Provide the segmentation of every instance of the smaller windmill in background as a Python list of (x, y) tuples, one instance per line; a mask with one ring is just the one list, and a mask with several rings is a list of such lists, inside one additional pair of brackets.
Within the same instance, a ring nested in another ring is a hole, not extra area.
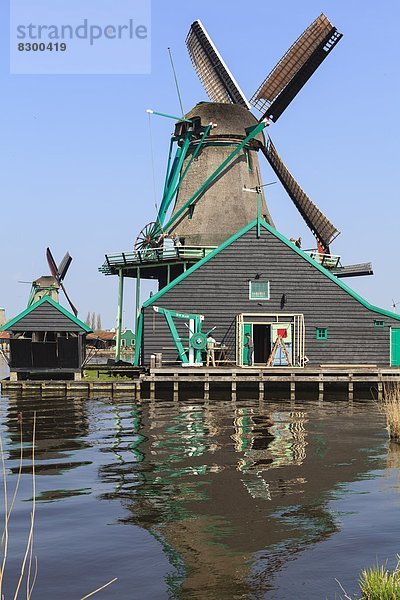
[(53, 301), (59, 302), (59, 292), (61, 288), (72, 311), (77, 317), (78, 311), (70, 299), (67, 293), (63, 282), (73, 259), (67, 252), (58, 266), (51, 252), (50, 248), (47, 248), (46, 253), (47, 260), (50, 271), (50, 275), (44, 275), (33, 281), (28, 302), (28, 308), (30, 306), (45, 296), (51, 297)]

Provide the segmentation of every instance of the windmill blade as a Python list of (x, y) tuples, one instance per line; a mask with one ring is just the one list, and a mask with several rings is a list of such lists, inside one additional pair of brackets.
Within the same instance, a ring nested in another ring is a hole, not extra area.
[(59, 274), (57, 265), (52, 254), (49, 247), (46, 250), (46, 256), (49, 268), (52, 275), (58, 282), (59, 279)]
[(68, 252), (67, 252), (61, 262), (58, 268), (59, 276), (59, 280), (60, 282), (64, 280), (70, 265), (72, 261), (72, 257), (70, 256)]
[(250, 110), (250, 105), (235, 79), (223, 60), (200, 20), (196, 20), (191, 26), (186, 41), (187, 48), (194, 67), (202, 84), (212, 102), (240, 104)]
[(278, 153), (269, 136), (266, 146), (262, 147), (262, 151), (294, 204), (309, 227), (317, 239), (324, 247), (327, 250), (330, 244), (340, 233), (337, 229), (322, 212), (311, 200), (303, 190), (291, 174), (283, 162)]
[(50, 271), (52, 275), (56, 280), (59, 284), (71, 308), (76, 317), (78, 315), (78, 311), (70, 299), (62, 282), (66, 274), (73, 258), (67, 252), (60, 264), (59, 269), (49, 248), (46, 248), (46, 256)]
[(263, 118), (268, 118), (275, 122), (295, 97), (308, 80), (340, 40), (342, 36), (323, 13), (302, 33), (302, 34), (290, 48), (270, 73), (250, 100), (251, 104), (263, 113)]
[(78, 315), (78, 311), (77, 309), (72, 302), (68, 295), (64, 286), (62, 282), (60, 282), (60, 286), (71, 308), (76, 317)]

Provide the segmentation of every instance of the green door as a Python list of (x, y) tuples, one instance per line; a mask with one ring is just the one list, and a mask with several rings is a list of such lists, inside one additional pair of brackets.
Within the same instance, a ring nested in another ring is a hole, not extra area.
[(244, 323), (242, 329), (242, 338), (241, 342), (242, 346), (242, 365), (248, 365), (248, 348), (243, 346), (247, 340), (247, 338), (245, 338), (245, 334), (248, 332), (253, 339), (253, 325), (250, 323)]
[(400, 328), (392, 328), (391, 331), (391, 366), (396, 366), (396, 367), (400, 366)]

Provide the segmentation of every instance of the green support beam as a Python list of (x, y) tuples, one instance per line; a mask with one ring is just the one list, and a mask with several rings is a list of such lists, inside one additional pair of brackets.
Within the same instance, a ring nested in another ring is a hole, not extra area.
[(118, 306), (117, 310), (116, 333), (116, 337), (115, 360), (120, 361), (121, 347), (122, 319), (123, 319), (123, 300), (124, 282), (124, 278), (122, 269), (119, 269), (118, 275), (119, 279), (118, 294)]
[(140, 267), (137, 267), (136, 276), (136, 286), (135, 309), (135, 335), (137, 339), (138, 332), (138, 328), (139, 318), (141, 312), (140, 299), (141, 277)]
[(219, 166), (207, 179), (202, 185), (189, 199), (171, 218), (164, 228), (167, 232), (170, 228), (204, 191), (218, 176), (224, 169), (237, 155), (241, 150), (265, 128), (267, 124), (264, 120), (259, 123), (253, 128), (247, 136), (223, 162)]
[(141, 354), (141, 348), (143, 336), (143, 313), (141, 310), (139, 317), (137, 325), (137, 330), (135, 344), (135, 349), (134, 366), (139, 366), (140, 362)]

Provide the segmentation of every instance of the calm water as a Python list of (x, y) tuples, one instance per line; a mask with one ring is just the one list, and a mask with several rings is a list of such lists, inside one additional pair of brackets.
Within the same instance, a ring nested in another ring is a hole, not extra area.
[(356, 593), (358, 571), (379, 559), (393, 561), (399, 549), (400, 497), (400, 449), (388, 445), (382, 419), (372, 403), (306, 402), (290, 406), (290, 402), (228, 401), (134, 402), (128, 398), (121, 401), (55, 398), (37, 399), (0, 399), (0, 424), (6, 455), (10, 492), (17, 478), (21, 421), (25, 456), (22, 480), (11, 523), (11, 544), (6, 575), (6, 598), (10, 598), (27, 536), (32, 497), (31, 476), (32, 413), (37, 412), (35, 553), (38, 558), (38, 577), (33, 599), (77, 600), (116, 576), (119, 581), (94, 597), (104, 599), (202, 599), (267, 598), (280, 600), (340, 598), (337, 577), (349, 593)]

